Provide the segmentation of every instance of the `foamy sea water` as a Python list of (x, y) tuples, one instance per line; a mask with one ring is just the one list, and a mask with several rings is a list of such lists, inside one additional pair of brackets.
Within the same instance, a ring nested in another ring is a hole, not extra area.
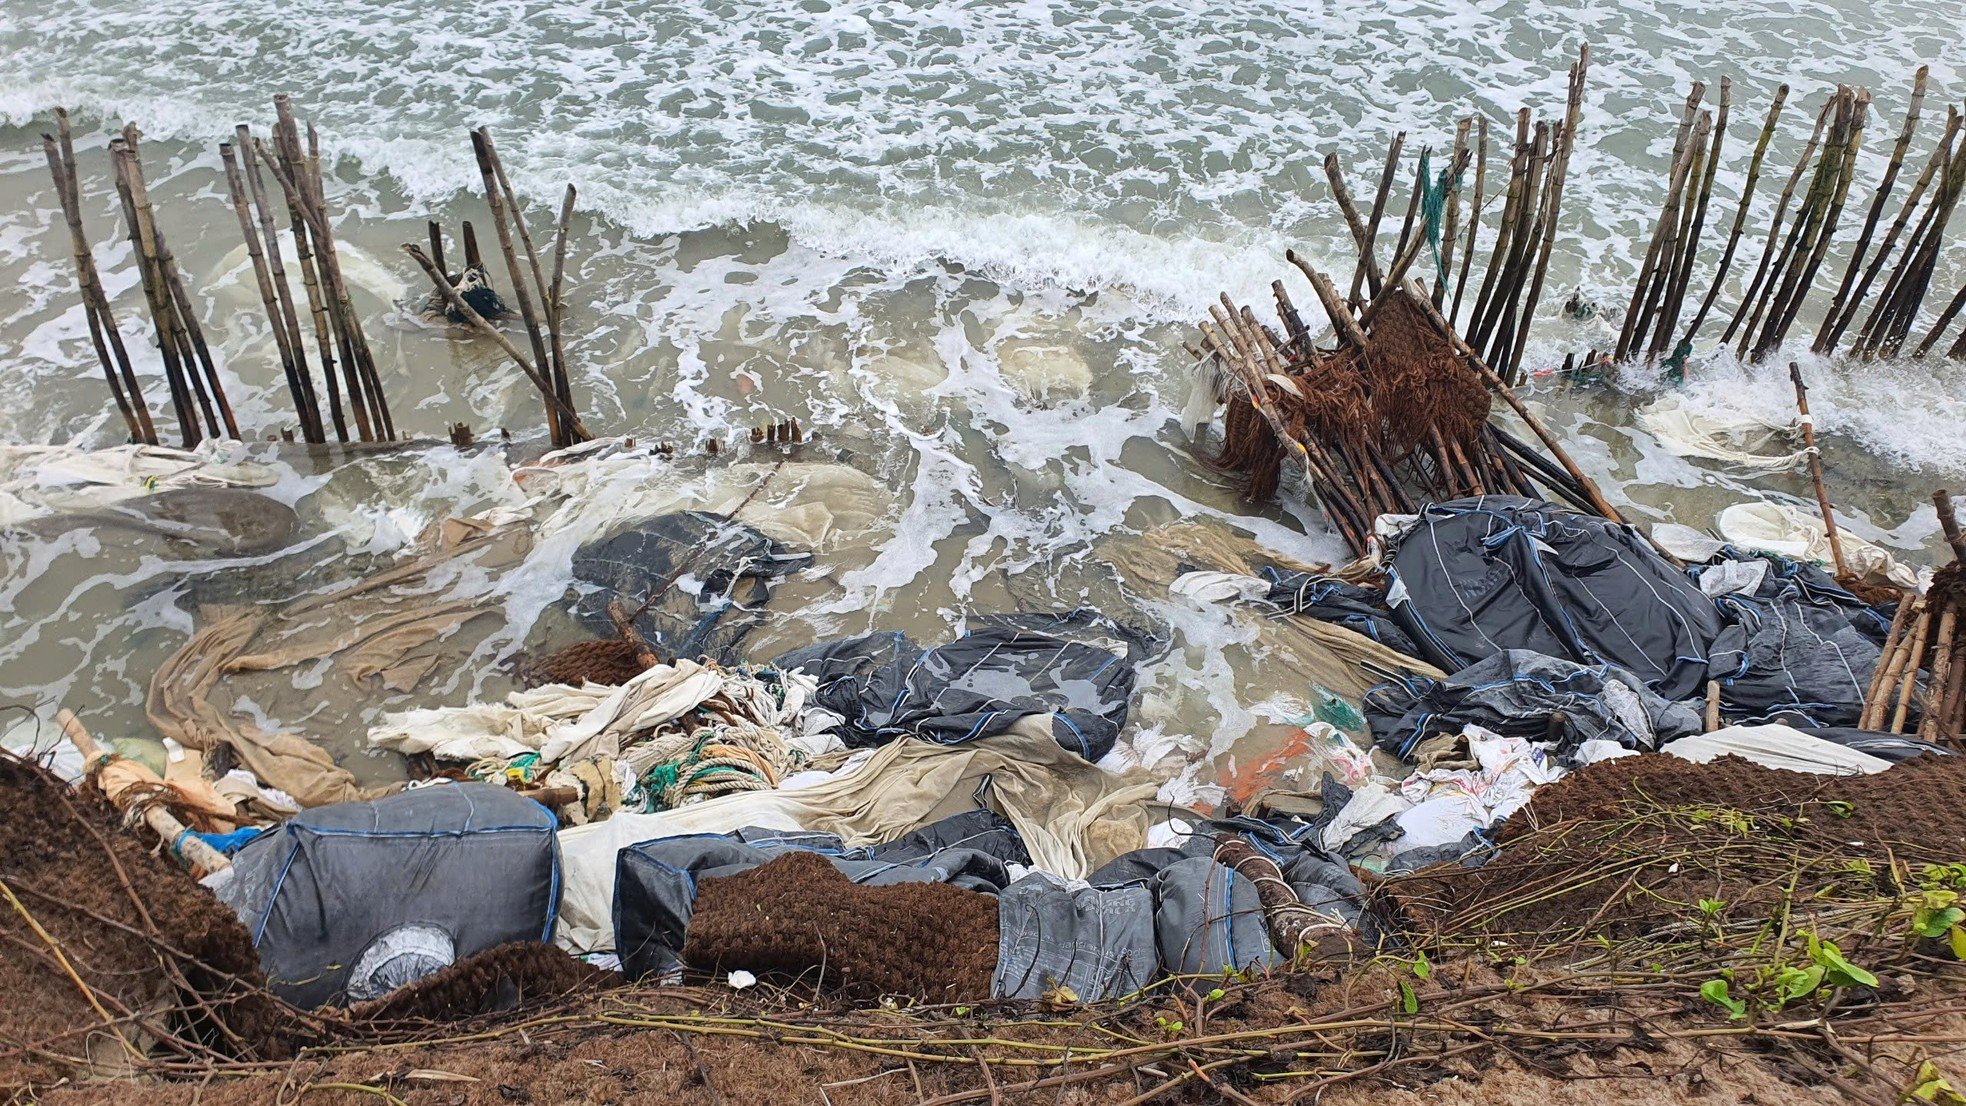
[[(1096, 546), (1177, 517), (1216, 517), (1301, 560), (1340, 552), (1312, 507), (1248, 504), (1189, 452), (1172, 421), (1185, 396), (1185, 328), (1220, 291), (1262, 305), (1279, 276), (1305, 308), (1313, 299), (1281, 259), (1291, 246), (1349, 274), (1351, 255), (1319, 164), (1335, 150), (1355, 192), (1369, 194), (1390, 136), (1445, 154), (1460, 116), (1489, 118), (1491, 194), (1518, 106), (1556, 115), (1579, 43), (1593, 49), (1591, 80), (1532, 366), (1615, 342), (1615, 315), (1659, 206), (1675, 117), (1689, 81), (1733, 78), (1735, 108), (1703, 266), (1712, 264), (1773, 88), (1793, 86), (1751, 226), (1762, 224), (1823, 96), (1841, 81), (1871, 87), (1877, 106), (1842, 235), (1850, 238), (1899, 124), (1915, 67), (1932, 65), (1914, 165), (1933, 147), (1946, 104), (1966, 94), (1953, 65), (1958, 7), (1924, 0), (1785, 2), (1210, 3), (533, 0), (240, 0), (222, 5), (125, 0), (9, 0), (0, 14), (0, 441), (115, 441), (38, 141), (56, 104), (77, 111), (87, 221), (123, 328), (161, 396), (128, 245), (119, 240), (104, 144), (125, 119), (142, 127), (151, 186), (250, 438), (291, 421), (215, 152), (240, 121), (265, 133), (276, 91), (321, 128), (351, 274), (400, 428), (428, 438), (454, 421), (536, 435), (537, 404), (494, 348), (417, 317), (424, 279), (396, 245), (423, 239), (424, 219), (485, 221), (466, 128), (489, 125), (542, 237), (566, 182), (581, 190), (570, 260), (569, 355), (590, 426), (693, 446), (794, 414), (894, 491), (894, 540), (806, 620), (808, 635), (903, 623), (933, 638), (969, 610), (1088, 601)], [(141, 648), (167, 650), (187, 626), (180, 569), (155, 562), (56, 570), (74, 544), (6, 549), (13, 610), (0, 617), (0, 693), (37, 707), (83, 693), (142, 724), (136, 706), (154, 656), (118, 653), (116, 628), (174, 626)], [(1857, 531), (1908, 551), (1931, 539), (1930, 486), (1966, 473), (1966, 389), (1951, 362), (1852, 367), (1806, 359), (1836, 495)], [(1723, 504), (1759, 495), (1813, 504), (1802, 482), (1746, 479), (1669, 456), (1631, 426), (1629, 408), (1659, 386), (1639, 373), (1597, 388), (1535, 388), (1586, 466), (1648, 515), (1704, 525)], [(1177, 623), (1177, 653), (1149, 676), (1152, 730), (1217, 747), (1251, 725), (1250, 702), (1210, 664), (1227, 630), (1191, 613), (1152, 612)], [(440, 449), (400, 471), (336, 471), (324, 486), (412, 522), (487, 505), (493, 479)], [(1697, 408), (1781, 417), (1791, 409), (1785, 362), (1745, 367), (1700, 352), (1686, 396)], [(1928, 320), (1966, 273), (1955, 245), (1934, 282)], [(1612, 310), (1581, 326), (1553, 313), (1574, 290)], [(1834, 286), (1847, 245), (1832, 251), (1818, 284)], [(508, 653), (536, 627), (517, 617), (502, 648)], [(1735, 273), (1751, 268), (1760, 244), (1751, 234)]]

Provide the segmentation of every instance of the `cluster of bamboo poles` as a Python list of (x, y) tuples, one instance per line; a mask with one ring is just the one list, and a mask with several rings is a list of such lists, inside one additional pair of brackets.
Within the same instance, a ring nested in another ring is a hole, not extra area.
[[(550, 279), (543, 268), (534, 241), (488, 129), (470, 132), (484, 191), (517, 306), (529, 338), (530, 357), (502, 335), (462, 294), (443, 266), (441, 232), (433, 223), (431, 236), (432, 256), (413, 243), (403, 247), (425, 272), (452, 315), (493, 340), (519, 366), (543, 399), (549, 436), (557, 449), (591, 439), (574, 406), (562, 339), (563, 304), (561, 292), (569, 228), (576, 197), (575, 186), (568, 184), (559, 215)], [(477, 263), (475, 239), (466, 225), (466, 273)], [(526, 255), (523, 269), (513, 239)]]
[[(1962, 606), (1966, 606), (1966, 543), (1947, 491), (1939, 490), (1933, 496), (1940, 523), (1954, 558), (1922, 595), (1907, 594), (1899, 604), (1869, 688), (1859, 725), (1866, 729), (1903, 733), (1910, 719), (1917, 717), (1916, 735), (1922, 740), (1948, 743), (1966, 750), (1966, 639), (1966, 619), (1961, 618)], [(1924, 674), (1924, 688), (1919, 688), (1921, 670)]]
[[(1529, 108), (1518, 109), (1501, 214), (1480, 284), (1465, 320), (1460, 312), (1479, 242), (1485, 197), (1489, 139), (1487, 118), (1477, 117), (1458, 122), (1451, 161), (1459, 167), (1467, 162), (1469, 131), (1475, 130), (1474, 178), (1463, 254), (1450, 301), (1447, 297), (1460, 221), (1462, 173), (1457, 169), (1446, 190), (1432, 303), (1506, 382), (1519, 383), (1522, 378), (1522, 357), (1541, 298), (1552, 252), (1588, 75), (1589, 51), (1585, 46), (1569, 71), (1566, 103), (1562, 118), (1532, 123)], [(1395, 161), (1401, 141), (1396, 136), (1387, 164)], [(1327, 173), (1338, 190), (1332, 159), (1327, 158)], [(1410, 209), (1406, 223), (1415, 221)]]
[[(255, 137), (244, 124), (219, 147), (230, 197), (304, 442), (338, 441), (387, 442), (398, 437), (376, 363), (343, 273), (325, 192), (318, 132), (296, 121), (288, 96), (275, 97), (276, 122), (269, 142)], [(464, 269), (455, 275), (445, 270), (442, 228), (430, 223), (430, 253), (405, 246), (436, 284), (436, 303), (453, 318), (491, 337), (524, 371), (545, 401), (548, 432), (557, 448), (590, 438), (575, 409), (564, 350), (562, 286), (575, 189), (569, 184), (559, 215), (549, 278), (489, 133), (480, 129), (471, 137), (506, 269), (532, 351), (529, 357), (490, 324), (509, 313), (491, 285), (471, 222), (462, 226)], [(238, 438), (239, 430), (184, 279), (154, 214), (133, 123), (110, 143), (111, 163), (183, 446), (189, 449), (208, 437)], [(83, 224), (70, 119), (57, 109), (57, 135), (44, 135), (44, 149), (67, 227), (92, 344), (132, 442), (159, 445), (157, 425), (116, 321)], [(296, 298), (281, 244), (275, 201), (264, 180), (270, 174), (284, 207), (302, 294)], [(314, 362), (301, 318), (310, 320)]]
[[(1486, 183), (1487, 125), (1461, 121), (1447, 168), (1435, 176), (1423, 151), (1401, 232), (1388, 265), (1378, 263), (1376, 231), (1403, 153), (1404, 134), (1392, 141), (1369, 217), (1361, 216), (1333, 156), (1325, 160), (1326, 175), (1359, 252), (1348, 293), (1293, 250), (1286, 257), (1306, 277), (1333, 327), (1327, 346), (1311, 332), (1280, 281), (1271, 283), (1278, 325), (1270, 327), (1225, 294), (1200, 325), (1200, 346), (1189, 346), (1208, 386), (1229, 403), (1218, 464), (1247, 474), (1252, 498), (1272, 493), (1286, 459), (1302, 476), (1354, 553), (1365, 551), (1378, 515), (1411, 513), (1421, 503), (1481, 494), (1551, 495), (1612, 520), (1620, 517), (1557, 441), (1514, 394), (1523, 350), (1545, 280), (1588, 67), (1587, 50), (1571, 70), (1565, 114), (1531, 127), (1527, 108), (1517, 116), (1517, 140), (1501, 215), (1462, 333), (1458, 328), (1477, 250)], [(1490, 391), (1512, 407), (1541, 441), (1540, 450), (1486, 418)], [(1477, 168), (1465, 235), (1461, 232), (1462, 182), (1469, 164)], [(1417, 260), (1432, 248), (1431, 286), (1414, 275)]]
[[(140, 285), (152, 318), (172, 404), (187, 449), (207, 437), (237, 437), (236, 422), (181, 272), (157, 222), (144, 173), (136, 128), (130, 124), (110, 144), (111, 163), (126, 228), (137, 262)], [(156, 422), (141, 389), (100, 278), (80, 215), (79, 174), (67, 112), (56, 110), (58, 136), (43, 135), (43, 145), (68, 230), (91, 338), (113, 397), (134, 441), (157, 445)]]
[[(1915, 76), (1904, 119), (1811, 348), (1823, 356), (1843, 350), (1864, 359), (1897, 356), (1908, 342), (1931, 284), (1949, 220), (1966, 182), (1966, 142), (1960, 142), (1961, 109), (1949, 105), (1943, 134), (1873, 251), (1872, 247), (1913, 145), (1927, 88), (1929, 71), (1922, 66)], [(1696, 81), (1685, 100), (1666, 176), (1665, 196), (1623, 320), (1613, 358), (1659, 360), (1681, 369), (1730, 280), (1772, 142), (1789, 97), (1787, 84), (1777, 89), (1759, 131), (1734, 217), (1697, 308), (1682, 331), (1678, 323), (1688, 304), (1729, 126), (1732, 84), (1723, 77), (1714, 110), (1702, 108), (1707, 86)], [(1775, 353), (1793, 332), (1818, 281), (1856, 185), (1857, 165), (1873, 102), (1869, 91), (1841, 85), (1819, 107), (1811, 134), (1776, 200), (1761, 251), (1718, 342), (1741, 359), (1759, 361)], [(1963, 287), (1914, 351), (1922, 356), (1940, 340), (1966, 302)], [(1947, 352), (1966, 357), (1966, 335)]]

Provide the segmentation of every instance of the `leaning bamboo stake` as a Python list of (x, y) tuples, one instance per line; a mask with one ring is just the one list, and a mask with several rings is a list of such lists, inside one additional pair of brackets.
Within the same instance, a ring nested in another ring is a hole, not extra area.
[(1349, 307), (1338, 295), (1334, 284), (1323, 274), (1317, 271), (1293, 250), (1286, 250), (1286, 260), (1297, 267), (1311, 283), (1322, 305), (1333, 323), (1334, 329), (1342, 342), (1360, 349), (1366, 346), (1366, 336), (1352, 315)]
[(1409, 280), (1407, 286), (1408, 292), (1447, 338), (1457, 352), (1466, 357), (1492, 390), (1496, 391), (1543, 443), (1557, 461), (1584, 492), (1602, 517), (1615, 522), (1623, 522), (1622, 517), (1575, 462), (1555, 437), (1487, 363), (1456, 333), (1446, 324), (1446, 320), (1432, 306), (1417, 283)]
[(1710, 143), (1704, 151), (1704, 161), (1691, 222), (1685, 235), (1676, 271), (1668, 285), (1666, 296), (1649, 354), (1655, 356), (1681, 357), (1680, 351), (1671, 346), (1690, 283), (1709, 209), (1713, 189), (1722, 157), (1731, 106), (1731, 80), (1724, 76), (1720, 79), (1716, 113), (1711, 130)]
[(1484, 321), (1478, 318), (1471, 339), (1479, 347), (1486, 345), (1488, 362), (1508, 381), (1517, 379), (1511, 353), (1513, 340), (1522, 305), (1521, 299), (1531, 266), (1542, 239), (1554, 199), (1552, 191), (1556, 184), (1553, 170), (1556, 147), (1560, 139), (1561, 123), (1542, 122), (1536, 125), (1527, 183), (1527, 194), (1533, 198), (1526, 212), (1526, 219), (1503, 272), (1500, 295), (1491, 303), (1491, 315)]
[(1922, 608), (1911, 639), (1911, 644), (1898, 691), (1888, 731), (1892, 733), (1902, 733), (1910, 705), (1915, 692), (1917, 679), (1923, 660), (1933, 621), (1933, 613), (1929, 604), (1921, 600)]
[(1966, 143), (1961, 143), (1949, 153), (1940, 173), (1940, 183), (1912, 235), (1877, 304), (1866, 319), (1852, 350), (1865, 357), (1894, 355), (1916, 317), (1931, 278), (1946, 227), (1966, 181)]
[[(551, 373), (548, 346), (534, 302), (519, 264), (502, 192), (498, 185), (498, 172), (487, 129), (471, 131), (473, 146), (501, 250), (533, 352), (534, 363)], [(548, 407), (547, 415), (549, 434), (555, 445), (562, 448), (572, 443), (560, 421), (557, 403)], [(558, 398), (559, 394), (557, 384), (549, 379), (548, 385)]]
[(1520, 229), (1531, 218), (1524, 211), (1534, 203), (1530, 176), (1534, 148), (1529, 136), (1529, 110), (1523, 107), (1517, 112), (1515, 152), (1510, 160), (1510, 177), (1496, 239), (1491, 251), (1470, 319), (1467, 337), (1472, 346), (1483, 346), (1486, 333), (1484, 320), (1493, 319), (1493, 306), (1506, 290), (1506, 272), (1518, 249), (1517, 238), (1527, 231)]
[[(376, 428), (371, 425), (369, 405), (363, 400), (364, 382), (343, 329), (328, 258), (305, 186), (305, 161), (291, 132), (290, 115), (283, 115), (275, 129), (273, 152), (269, 152), (264, 143), (255, 140), (260, 157), (280, 188), (287, 203), (297, 259), (302, 269), (303, 285), (309, 304), (339, 440), (349, 441), (340, 398), (345, 389), (348, 417), (354, 422), (357, 441), (376, 441)], [(333, 379), (339, 369), (342, 390), (338, 390)], [(281, 98), (276, 98), (276, 107), (282, 107)]]
[[(1765, 347), (1756, 337), (1758, 328), (1764, 338), (1771, 331), (1799, 274), (1802, 258), (1811, 250), (1822, 223), (1847, 142), (1851, 113), (1847, 87), (1840, 86), (1830, 102), (1831, 119), (1809, 187), (1768, 274), (1767, 283), (1753, 305), (1735, 352), (1740, 358), (1749, 358), (1751, 347), (1757, 360)], [(1764, 317), (1769, 325), (1763, 328)]]
[(1920, 116), (1929, 76), (1929, 66), (1920, 66), (1915, 75), (1913, 87), (1903, 124), (1885, 172), (1878, 186), (1846, 269), (1827, 311), (1812, 351), (1818, 353), (1828, 353), (1838, 318), (1848, 310), (1854, 309), (1850, 296), (1862, 267), (1869, 245), (1900, 172)]
[(134, 442), (156, 446), (157, 441), (148, 406), (135, 379), (121, 335), (107, 301), (81, 219), (78, 187), (75, 178), (66, 111), (57, 110), (57, 119), (63, 134), (63, 142), (50, 135), (43, 135), (44, 150), (63, 211), (77, 273), (78, 288), (93, 347), (114, 400)]
[[(230, 868), (231, 861), (203, 840), (195, 835), (160, 803), (142, 803), (140, 817), (162, 840), (168, 853), (178, 858), (197, 874), (202, 875)], [(108, 754), (71, 711), (64, 708), (56, 714), (57, 725), (82, 756), (85, 764), (99, 763)]]
[(480, 333), (492, 339), (522, 370), (540, 393), (548, 409), (559, 408), (559, 413), (576, 436), (575, 441), (584, 441), (592, 438), (573, 409), (565, 405), (551, 385), (525, 355), (467, 303), (425, 253), (413, 244), (405, 244), (403, 248), (424, 270), (449, 307)]
[(1852, 182), (1871, 101), (1868, 91), (1859, 89), (1850, 107), (1851, 117), (1842, 146), (1831, 192), (1805, 260), (1785, 280), (1768, 325), (1753, 352), (1757, 359), (1776, 348), (1785, 337), (1812, 285), (1833, 237)]
[[(551, 370), (549, 377), (561, 399), (571, 405), (570, 383), (566, 374), (563, 343), (559, 325), (560, 313), (555, 303), (555, 287), (549, 284), (543, 272), (523, 210), (507, 176), (488, 129), (481, 127), (487, 152), (509, 216), (518, 234), (539, 298), (551, 356)], [(570, 213), (572, 195), (563, 202), (563, 211)]]
[(1783, 83), (1777, 89), (1751, 159), (1735, 218), (1711, 283), (1682, 340), (1682, 344), (1690, 346), (1715, 303), (1731, 267), (1757, 185), (1761, 175), (1766, 153), (1789, 93), (1789, 86)]
[(1816, 443), (1812, 416), (1809, 409), (1806, 386), (1797, 363), (1791, 361), (1790, 374), (1795, 390), (1801, 425), (1813, 484), (1831, 552), (1835, 573), (1838, 579), (1847, 579), (1851, 575), (1844, 558), (1834, 518), (1833, 508), (1827, 494), (1823, 478), (1820, 451)]
[(1918, 733), (1921, 738), (1931, 742), (1941, 736), (1941, 728), (1946, 724), (1941, 715), (1952, 669), (1955, 644), (1957, 607), (1941, 600), (1943, 605), (1937, 628), (1937, 635), (1927, 692), (1922, 709), (1922, 720)]
[(1445, 306), (1445, 295), (1453, 267), (1460, 218), (1462, 170), (1471, 154), (1468, 145), (1469, 134), (1473, 121), (1471, 117), (1457, 123), (1450, 164), (1456, 167), (1448, 183), (1440, 244), (1431, 295), (1435, 308)]
[(168, 288), (159, 271), (154, 226), (148, 216), (148, 197), (140, 192), (140, 178), (127, 137), (118, 137), (110, 142), (112, 162), (131, 242), (135, 250), (140, 281), (151, 316), (180, 428), (184, 448), (191, 448), (204, 439), (208, 423), (216, 434), (217, 420), (188, 362), (190, 350), (177, 331), (179, 320)]
[(306, 161), (305, 185), (314, 213), (317, 241), (334, 294), (338, 317), (363, 385), (363, 397), (370, 407), (370, 418), (380, 441), (390, 441), (396, 438), (393, 421), (379, 377), (379, 372), (339, 263), (339, 255), (326, 202), (318, 132), (310, 122), (307, 128), (308, 147)]
[(1848, 327), (1855, 319), (1859, 306), (1865, 301), (1872, 283), (1890, 257), (1891, 253), (1937, 171), (1948, 162), (1953, 143), (1961, 128), (1962, 118), (1957, 107), (1949, 107), (1947, 122), (1938, 144), (1906, 197), (1904, 204), (1841, 313), (1836, 318), (1825, 347), (1825, 352), (1834, 350)]
[(1397, 169), (1405, 138), (1405, 131), (1396, 133), (1390, 144), (1360, 246), (1360, 264), (1355, 268), (1348, 300), (1355, 305), (1362, 305), (1361, 281), (1367, 281), (1366, 290), (1374, 296), (1380, 291), (1383, 282), (1374, 251), (1378, 225), (1383, 216), (1385, 207)]
[(1904, 661), (1910, 650), (1910, 642), (1925, 612), (1925, 597), (1907, 594), (1900, 602), (1900, 614), (1904, 620), (1895, 641), (1889, 644), (1879, 661), (1879, 676), (1874, 682), (1874, 690), (1859, 721), (1859, 728), (1877, 730), (1883, 728), (1893, 697), (1898, 690)]
[(1721, 339), (1723, 345), (1730, 343), (1750, 312), (1760, 300), (1763, 284), (1774, 261), (1781, 230), (1796, 187), (1813, 158), (1836, 103), (1836, 97), (1827, 99), (1818, 115), (1810, 138), (1778, 200), (1760, 261), (1736, 311)]
[(1914, 603), (1908, 594), (1899, 601), (1864, 697), (1859, 720), (1859, 727), (1872, 728), (1871, 717), (1881, 699), (1891, 661), (1900, 648)]
[(1465, 287), (1476, 255), (1477, 238), (1484, 209), (1484, 193), (1488, 155), (1488, 122), (1485, 116), (1477, 116), (1477, 150), (1475, 156), (1476, 175), (1473, 195), (1471, 201), (1466, 245), (1455, 287), (1455, 293), (1451, 307), (1445, 315), (1451, 321), (1458, 320)]
[(1614, 356), (1620, 361), (1628, 359), (1643, 340), (1642, 327), (1651, 314), (1651, 302), (1659, 288), (1658, 274), (1664, 262), (1681, 195), (1689, 169), (1689, 146), (1706, 88), (1704, 82), (1694, 81), (1685, 100), (1668, 167), (1668, 182), (1663, 205), (1638, 274)]
[[(176, 331), (189, 347), (188, 363), (197, 367), (192, 379), (195, 384), (202, 377), (205, 389), (199, 393), (202, 401), (207, 390), (221, 421), (211, 423), (211, 431), (218, 434), (221, 424), (225, 435), (235, 440), (240, 437), (236, 422), (210, 350), (196, 317), (195, 307), (165, 236), (157, 226), (140, 159), (138, 132), (133, 122), (123, 128), (127, 164), (140, 217), (149, 224), (155, 269), (164, 286), (170, 308), (177, 316)], [(205, 406), (207, 420), (211, 419), (212, 407)]]
[[(326, 425), (322, 420), (320, 398), (314, 387), (300, 324), (300, 317), (279, 246), (279, 238), (272, 207), (269, 203), (258, 159), (257, 147), (249, 128), (242, 124), (235, 129), (234, 150), (253, 205), (258, 214), (260, 236), (266, 250), (269, 273), (280, 308), (281, 324), (285, 329), (297, 372), (303, 383), (308, 397), (317, 441), (326, 442)], [(338, 391), (329, 365), (325, 365), (324, 378), (334, 422), (339, 433), (342, 423)]]
[(287, 331), (268, 263), (250, 206), (250, 196), (232, 143), (220, 143), (220, 150), (229, 192), (254, 274), (256, 286), (262, 301), (305, 441), (313, 444), (325, 441), (303, 362), (297, 359), (292, 336)]
[(571, 220), (577, 196), (575, 184), (569, 183), (566, 188), (557, 226), (552, 273), (548, 295), (548, 307), (554, 314), (557, 327), (564, 305), (561, 292)]
[(1577, 131), (1581, 120), (1581, 109), (1589, 64), (1589, 46), (1580, 46), (1578, 59), (1571, 69), (1566, 111), (1555, 163), (1552, 169), (1551, 198), (1543, 236), (1534, 272), (1521, 316), (1521, 321), (1510, 348), (1509, 367), (1519, 380), (1520, 368), (1529, 333), (1545, 283), (1549, 262), (1554, 252), (1555, 235)]

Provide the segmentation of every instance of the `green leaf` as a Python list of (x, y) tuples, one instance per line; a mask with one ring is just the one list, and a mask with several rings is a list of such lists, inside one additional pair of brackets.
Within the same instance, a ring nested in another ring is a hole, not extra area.
[(1226, 994), (1225, 990), (1221, 988), (1213, 988), (1205, 997), (1205, 1001), (1210, 1002), (1215, 1002), (1221, 1000)]
[(1401, 997), (1400, 1001), (1402, 1011), (1410, 1015), (1418, 1012), (1419, 1004), (1417, 996), (1411, 986), (1402, 978), (1397, 982)]
[(1730, 1020), (1736, 1020), (1746, 1017), (1747, 1003), (1730, 995), (1728, 981), (1721, 979), (1712, 979), (1702, 984), (1699, 992), (1702, 998), (1729, 1011)]
[(1949, 941), (1951, 949), (1957, 959), (1966, 961), (1966, 928), (1956, 925), (1949, 931)]
[(1422, 980), (1430, 979), (1432, 969), (1430, 962), (1423, 951), (1418, 953), (1416, 960), (1412, 964), (1413, 975)]
[(1806, 969), (1791, 966), (1782, 968), (1775, 979), (1777, 991), (1784, 1004), (1801, 1000), (1811, 994), (1819, 987), (1824, 976), (1825, 969), (1819, 965), (1813, 965)]
[(1958, 907), (1948, 907), (1936, 910), (1930, 907), (1919, 907), (1914, 915), (1913, 928), (1921, 937), (1934, 938), (1940, 937), (1966, 919), (1966, 911)]
[(1812, 960), (1826, 969), (1826, 978), (1834, 985), (1843, 987), (1860, 986), (1871, 987), (1877, 984), (1877, 978), (1868, 971), (1849, 962), (1834, 943), (1820, 941), (1812, 936), (1810, 940)]

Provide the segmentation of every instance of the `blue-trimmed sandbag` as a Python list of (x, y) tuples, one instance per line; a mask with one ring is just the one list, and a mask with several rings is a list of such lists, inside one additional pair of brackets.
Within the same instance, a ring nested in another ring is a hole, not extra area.
[(310, 809), (249, 843), (236, 855), (231, 877), (217, 892), (249, 928), (270, 988), (302, 1009), (371, 999), (474, 954), (508, 942), (549, 940), (557, 908), (560, 877), (555, 818), (545, 807), (503, 788), (478, 782), (422, 787), (370, 802), (344, 803)]

